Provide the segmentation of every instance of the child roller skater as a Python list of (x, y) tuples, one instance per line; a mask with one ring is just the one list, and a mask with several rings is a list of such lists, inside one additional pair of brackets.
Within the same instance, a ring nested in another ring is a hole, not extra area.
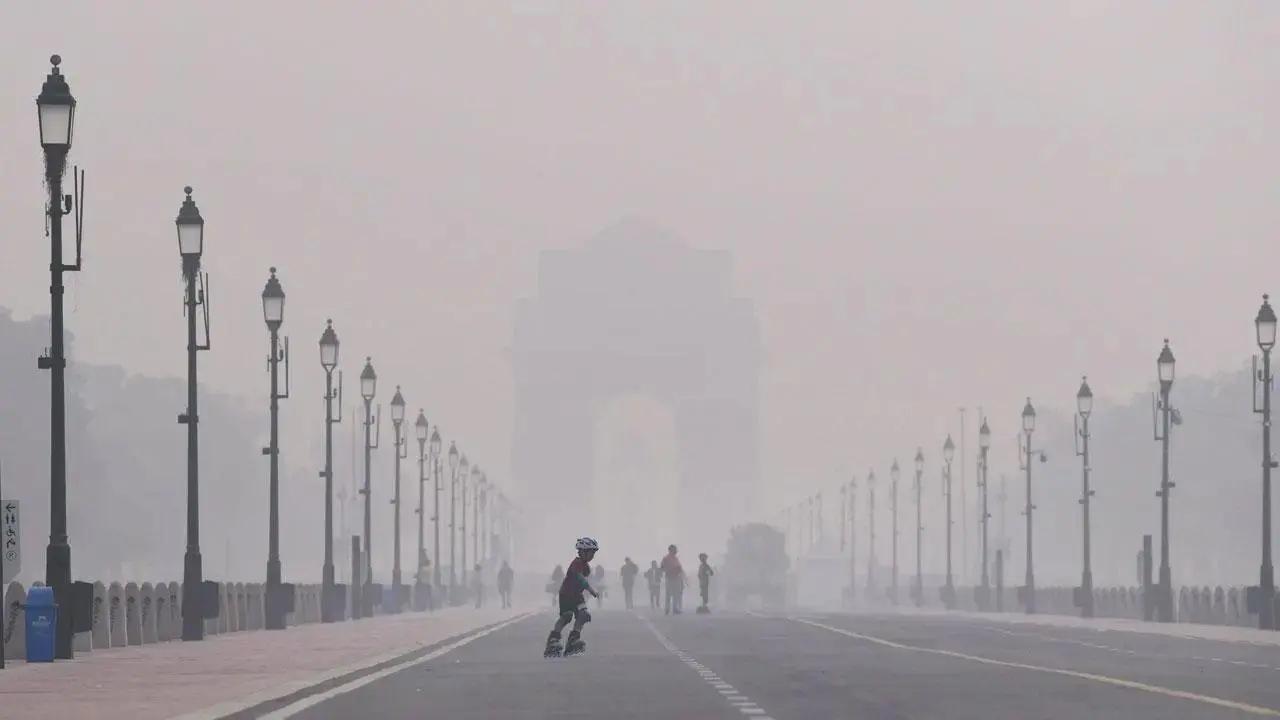
[[(544, 657), (572, 656), (585, 651), (585, 644), (581, 639), (581, 629), (591, 619), (584, 596), (588, 592), (598, 598), (599, 594), (589, 583), (587, 578), (590, 574), (590, 563), (598, 549), (598, 543), (591, 537), (578, 538), (574, 546), (579, 555), (572, 562), (566, 572), (559, 593), (559, 617), (548, 637)], [(572, 620), (573, 626), (566, 643), (561, 646), (561, 632)]]

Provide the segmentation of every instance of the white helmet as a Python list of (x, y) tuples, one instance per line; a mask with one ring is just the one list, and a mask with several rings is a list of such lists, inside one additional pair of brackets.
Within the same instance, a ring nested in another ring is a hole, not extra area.
[(575, 544), (575, 549), (578, 551), (598, 551), (599, 547), (597, 541), (589, 537), (582, 537), (577, 540)]

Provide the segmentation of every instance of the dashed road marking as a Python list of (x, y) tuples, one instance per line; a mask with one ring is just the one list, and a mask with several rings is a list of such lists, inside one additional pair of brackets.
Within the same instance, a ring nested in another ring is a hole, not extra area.
[(693, 670), (713, 689), (717, 690), (719, 694), (743, 715), (758, 720), (774, 720), (765, 711), (731, 685), (725, 682), (715, 673), (680, 649), (657, 629), (648, 618), (637, 615), (648, 627), (663, 647), (682, 661)]
[(909, 645), (840, 628), (804, 618), (790, 617), (789, 620), (893, 649), (937, 655), (1002, 667), (1066, 676), (1150, 693), (1239, 711), (1256, 715), (1280, 717), (1280, 710), (1227, 699), (1098, 674), (1002, 660), (953, 651)]

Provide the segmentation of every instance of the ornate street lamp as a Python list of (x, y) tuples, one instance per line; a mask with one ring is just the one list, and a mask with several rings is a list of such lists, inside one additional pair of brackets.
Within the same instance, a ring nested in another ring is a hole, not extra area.
[(856, 523), (856, 499), (857, 483), (856, 476), (852, 476), (848, 483), (848, 489), (849, 561), (849, 603), (853, 603), (856, 596), (856, 535), (855, 531)]
[(482, 525), (482, 509), (486, 499), (486, 476), (478, 467), (473, 470), (473, 475), (476, 479), (473, 497), (473, 548), (476, 564), (482, 567), (485, 559), (481, 542), (484, 535)]
[[(199, 543), (198, 413), (197, 392), (197, 352), (210, 350), (208, 314), (209, 307), (205, 295), (205, 277), (200, 271), (203, 243), (204, 221), (192, 197), (192, 188), (188, 186), (183, 189), (186, 196), (175, 221), (186, 291), (185, 300), (187, 323), (188, 360), (187, 411), (179, 416), (178, 422), (187, 426), (187, 535), (182, 592), (183, 640), (203, 640), (207, 599), (203, 590), (202, 558)], [(197, 307), (202, 310), (205, 334), (204, 343), (197, 341)]]
[(875, 494), (876, 480), (874, 470), (870, 470), (867, 479), (867, 483), (869, 494), (869, 554), (867, 588), (869, 600), (875, 598), (876, 580), (875, 576), (876, 568), (875, 539)]
[[(1277, 318), (1266, 294), (1255, 318), (1256, 341), (1263, 354), (1263, 366), (1261, 371), (1257, 370), (1255, 357), (1253, 377), (1255, 405), (1254, 412), (1262, 415), (1263, 441), (1262, 454), (1263, 485), (1262, 502), (1262, 560), (1260, 570), (1259, 627), (1263, 629), (1275, 629), (1275, 592), (1271, 534), (1271, 470), (1276, 464), (1271, 455), (1271, 394), (1272, 376), (1270, 368), (1270, 353), (1276, 342)], [(1257, 387), (1260, 383), (1262, 387), (1263, 404), (1261, 408), (1256, 406)]]
[(890, 597), (891, 602), (896, 605), (898, 598), (898, 487), (900, 476), (900, 470), (896, 457), (890, 468), (891, 486), (891, 521), (892, 535), (891, 546), (892, 550), (891, 555), (892, 563)]
[(380, 405), (374, 412), (373, 401), (376, 395), (377, 377), (370, 358), (366, 356), (366, 364), (360, 375), (361, 392), (365, 408), (364, 428), (365, 432), (364, 455), (364, 485), (360, 492), (364, 497), (364, 542), (363, 547), (364, 559), (358, 613), (353, 607), (353, 617), (367, 616), (372, 614), (373, 600), (371, 587), (373, 578), (371, 563), (371, 463), (372, 451), (380, 445)]
[(1160, 413), (1160, 426), (1156, 432), (1156, 439), (1162, 445), (1161, 478), (1161, 486), (1157, 494), (1161, 500), (1161, 548), (1160, 589), (1158, 596), (1158, 619), (1162, 622), (1173, 622), (1173, 608), (1169, 540), (1169, 494), (1174, 485), (1169, 478), (1169, 433), (1172, 409), (1169, 403), (1169, 396), (1175, 376), (1175, 359), (1166, 338), (1163, 347), (1157, 359), (1157, 365), (1160, 394), (1158, 406)]
[(419, 448), (419, 502), (415, 512), (418, 519), (418, 535), (417, 556), (414, 586), (414, 609), (421, 612), (429, 606), (426, 593), (430, 592), (422, 569), (427, 566), (424, 542), (424, 531), (425, 519), (424, 510), (427, 455), (426, 446), (429, 439), (429, 424), (421, 407), (415, 422), (415, 435)]
[(989, 609), (990, 589), (990, 580), (988, 566), (988, 528), (990, 516), (988, 509), (988, 454), (991, 442), (991, 432), (984, 416), (979, 432), (980, 468), (980, 488), (982, 492), (982, 519), (982, 584), (979, 590), (978, 603), (979, 608), (983, 610)]
[(919, 446), (914, 459), (915, 475), (914, 487), (917, 512), (916, 553), (917, 567), (915, 585), (913, 589), (914, 601), (918, 607), (923, 605), (922, 549), (923, 545), (922, 538), (923, 534), (922, 515), (922, 477), (924, 465), (924, 459), (922, 450)]
[(398, 613), (402, 608), (401, 558), (400, 549), (401, 542), (400, 519), (400, 510), (401, 460), (407, 456), (407, 443), (402, 431), (405, 414), (405, 401), (401, 393), (400, 386), (396, 386), (396, 391), (390, 403), (390, 413), (393, 426), (394, 441), (393, 445), (394, 463), (394, 496), (390, 502), (394, 506), (392, 591), (393, 605), (389, 612)]
[[(75, 264), (66, 264), (63, 259), (62, 216), (72, 213), (72, 195), (63, 195), (63, 179), (66, 158), (72, 143), (76, 102), (59, 68), (61, 58), (54, 54), (50, 59), (52, 67), (37, 98), (40, 140), (45, 159), (45, 179), (49, 194), (46, 210), (50, 240), (51, 342), (46, 354), (38, 359), (38, 368), (50, 370), (50, 536), (46, 551), (45, 581), (53, 590), (56, 603), (61, 606), (55, 631), (55, 658), (66, 659), (73, 657), (72, 638), (75, 624), (73, 616), (71, 558), (66, 519), (67, 494), (66, 477), (64, 307), (63, 272), (81, 270), (79, 208), (77, 212), (76, 255)], [(80, 180), (72, 177), (78, 188)]]
[[(288, 603), (284, 596), (281, 581), (281, 564), (279, 554), (279, 491), (278, 400), (288, 398), (288, 341), (286, 337), (281, 348), (279, 332), (284, 316), (285, 294), (276, 275), (276, 267), (271, 267), (269, 277), (262, 293), (264, 319), (269, 331), (270, 415), (269, 446), (262, 453), (269, 456), (269, 542), (266, 583), (264, 625), (265, 629), (284, 629)], [(286, 388), (283, 394), (279, 392), (279, 363), (285, 361), (286, 373)]]
[(433, 586), (433, 593), (438, 591), (441, 585), (440, 570), (440, 530), (441, 454), (442, 440), (437, 426), (433, 429), (430, 441), (430, 458), (433, 476), (433, 551), (434, 557), (432, 582)]
[(1081, 609), (1082, 617), (1093, 617), (1094, 611), (1093, 590), (1091, 568), (1090, 502), (1094, 492), (1090, 489), (1089, 430), (1089, 421), (1093, 406), (1093, 394), (1087, 382), (1087, 377), (1083, 377), (1081, 385), (1077, 393), (1077, 411), (1075, 436), (1078, 440), (1076, 452), (1082, 459), (1082, 495), (1080, 501), (1082, 509), (1083, 535), (1083, 558), (1082, 581), (1075, 604)]
[[(469, 488), (472, 493), (471, 501), (473, 506), (475, 501), (474, 493), (479, 476), (480, 469), (478, 465), (470, 466), (470, 473), (464, 467), (461, 476), (462, 487), (461, 530), (461, 542), (462, 555), (461, 559), (462, 581), (464, 588), (468, 587), (468, 574), (469, 566), (467, 558), (467, 540), (468, 496)], [(472, 524), (473, 536), (472, 552), (474, 558), (474, 523)], [(464, 455), (462, 464), (466, 465), (466, 456)]]
[(450, 530), (450, 563), (449, 586), (449, 603), (453, 602), (456, 596), (456, 585), (457, 581), (456, 566), (456, 500), (458, 476), (460, 457), (455, 443), (451, 441), (448, 457), (449, 461), (451, 486), (449, 532)]
[(944, 475), (944, 484), (943, 488), (946, 501), (946, 580), (942, 592), (942, 598), (945, 608), (950, 609), (954, 606), (954, 590), (952, 570), (952, 464), (955, 453), (955, 446), (949, 433), (943, 445)]
[[(333, 373), (338, 364), (339, 352), (339, 339), (329, 318), (319, 340), (320, 360), (325, 373), (325, 466), (321, 474), (325, 482), (324, 547), (324, 561), (322, 572), (321, 616), (323, 622), (334, 622), (342, 618), (341, 605), (338, 599), (334, 568), (333, 549), (333, 425), (341, 422), (342, 389), (341, 374), (339, 374), (339, 385), (336, 392), (333, 385)], [(334, 413), (334, 399), (338, 401), (338, 413)]]
[(1023, 600), (1026, 614), (1036, 613), (1036, 605), (1033, 563), (1033, 511), (1035, 507), (1032, 501), (1032, 437), (1036, 424), (1036, 414), (1028, 396), (1022, 414), (1022, 427), (1025, 438), (1025, 448), (1020, 440), (1020, 461), (1026, 476), (1026, 499), (1024, 512), (1026, 519), (1026, 546), (1027, 544), (1024, 596)]

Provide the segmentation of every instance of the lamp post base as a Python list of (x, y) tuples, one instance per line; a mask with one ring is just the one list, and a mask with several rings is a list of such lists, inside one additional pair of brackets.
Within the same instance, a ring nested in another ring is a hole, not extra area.
[(1159, 596), (1158, 617), (1158, 622), (1174, 622), (1174, 617), (1173, 598), (1171, 578), (1171, 570), (1168, 566), (1160, 568), (1160, 576), (1159, 580), (1160, 588)]
[(60, 609), (57, 615), (57, 624), (55, 638), (55, 658), (60, 659), (73, 659), (73, 619), (72, 584), (70, 562), (70, 547), (66, 542), (56, 543), (51, 542), (47, 547), (46, 556), (46, 582), (53, 590), (56, 604)]
[(322, 572), (321, 611), (321, 621), (325, 623), (331, 623), (338, 620), (337, 613), (335, 591), (336, 593), (334, 566), (330, 563), (323, 566)]
[(395, 614), (400, 612), (402, 608), (402, 594), (403, 594), (401, 578), (401, 574), (398, 569), (394, 569), (392, 576), (392, 606), (386, 609), (389, 614)]
[(1094, 603), (1092, 578), (1091, 573), (1086, 571), (1082, 575), (1082, 582), (1080, 590), (1080, 601), (1081, 617), (1090, 618), (1094, 616)]
[(201, 641), (204, 636), (204, 614), (202, 584), (203, 580), (202, 569), (202, 556), (198, 550), (189, 551), (184, 554), (184, 572), (182, 590), (182, 615), (183, 623), (182, 640), (187, 641)]
[(264, 602), (264, 629), (286, 629), (286, 611), (281, 580), (281, 566), (279, 560), (270, 560), (267, 565), (267, 579)]

